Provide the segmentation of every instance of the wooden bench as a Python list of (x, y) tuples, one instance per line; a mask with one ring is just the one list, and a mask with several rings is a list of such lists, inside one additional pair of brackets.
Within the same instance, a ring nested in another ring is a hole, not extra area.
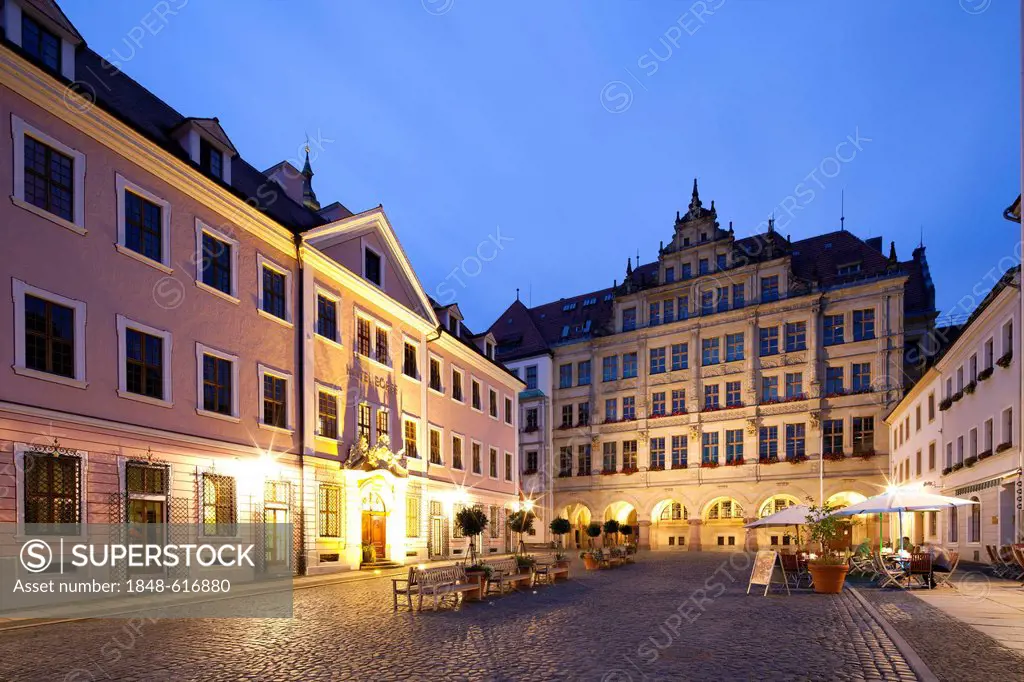
[(514, 589), (515, 583), (521, 580), (530, 580), (532, 584), (532, 571), (521, 572), (514, 557), (505, 559), (491, 560), (484, 563), (492, 569), (491, 575), (487, 578), (486, 585), (485, 594), (489, 593), (492, 586), (497, 585), (500, 594), (504, 594), (506, 585), (510, 586)]
[(422, 610), (424, 594), (433, 598), (433, 610), (437, 610), (439, 601), (443, 602), (444, 598), (450, 595), (455, 596), (457, 602), (465, 592), (478, 590), (480, 586), (474, 582), (469, 582), (461, 564), (421, 569), (411, 567), (408, 578), (393, 578), (393, 609), (397, 611), (398, 599), (400, 595), (405, 597), (410, 610), (412, 610), (412, 595), (418, 595), (418, 610)]
[(551, 584), (559, 579), (559, 576), (564, 576), (560, 579), (569, 579), (569, 569), (567, 565), (559, 567), (555, 565), (555, 560), (553, 555), (542, 556), (537, 557), (537, 562), (534, 569), (535, 579), (536, 583), (545, 582), (543, 583)]
[(397, 611), (399, 596), (404, 596), (410, 611), (412, 610), (412, 595), (419, 593), (419, 586), (416, 581), (416, 568), (411, 566), (407, 578), (392, 578), (393, 588), (393, 610)]

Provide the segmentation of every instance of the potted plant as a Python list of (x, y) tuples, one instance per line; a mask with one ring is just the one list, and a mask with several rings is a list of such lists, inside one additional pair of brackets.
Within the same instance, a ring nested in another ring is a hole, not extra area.
[(493, 570), (491, 566), (477, 562), (464, 568), (464, 572), (468, 582), (478, 585), (477, 589), (466, 593), (468, 598), (479, 600), (483, 599), (484, 594), (483, 589), (485, 583), (491, 577)]
[(571, 525), (567, 518), (557, 517), (549, 523), (549, 528), (552, 534), (558, 536), (558, 543), (559, 547), (564, 547), (564, 535), (571, 531)]
[(535, 516), (532, 512), (525, 510), (519, 510), (510, 515), (507, 522), (510, 530), (518, 535), (518, 553), (524, 549), (523, 535), (533, 530)]
[(596, 522), (593, 522), (587, 526), (586, 533), (589, 539), (590, 537), (589, 544), (592, 549), (594, 545), (594, 540), (601, 535), (602, 530), (601, 525)]
[(455, 516), (454, 520), (455, 526), (468, 541), (469, 561), (472, 566), (478, 563), (476, 538), (482, 534), (488, 525), (488, 519), (486, 515), (481, 509), (474, 507), (463, 507)]
[(628, 524), (621, 524), (619, 527), (619, 531), (623, 536), (625, 544), (628, 550), (631, 545), (631, 541), (633, 533), (633, 527)]
[(520, 579), (517, 584), (521, 587), (528, 587), (532, 581), (532, 576), (536, 562), (535, 558), (526, 554), (515, 554), (515, 559), (519, 573), (527, 573), (530, 577)]
[(553, 557), (554, 565), (558, 568), (568, 568), (569, 564), (569, 556), (564, 552), (559, 551), (555, 553)]
[(618, 521), (614, 519), (608, 519), (603, 526), (603, 530), (605, 537), (605, 545), (608, 545), (608, 535), (616, 535), (619, 531), (620, 525)]
[(809, 562), (808, 569), (811, 574), (815, 592), (826, 594), (840, 594), (849, 567), (845, 557), (832, 549), (833, 543), (842, 536), (842, 518), (832, 515), (839, 508), (826, 503), (820, 506), (810, 504), (806, 520), (810, 539), (819, 543), (821, 547), (821, 555)]
[(362, 563), (372, 563), (376, 561), (376, 554), (374, 545), (370, 543), (361, 543), (362, 557)]
[(598, 570), (603, 560), (603, 553), (601, 549), (593, 549), (581, 552), (579, 556), (584, 562), (585, 569), (589, 571)]

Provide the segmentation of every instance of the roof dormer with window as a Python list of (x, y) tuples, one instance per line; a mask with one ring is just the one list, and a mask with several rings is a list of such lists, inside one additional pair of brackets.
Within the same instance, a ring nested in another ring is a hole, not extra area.
[(175, 131), (175, 137), (186, 151), (190, 159), (207, 175), (227, 185), (231, 185), (231, 162), (237, 151), (221, 126), (217, 118), (186, 118)]
[(5, 0), (0, 18), (7, 40), (20, 47), (24, 55), (38, 66), (70, 81), (75, 81), (75, 50), (83, 41), (82, 37), (55, 3), (41, 0)]

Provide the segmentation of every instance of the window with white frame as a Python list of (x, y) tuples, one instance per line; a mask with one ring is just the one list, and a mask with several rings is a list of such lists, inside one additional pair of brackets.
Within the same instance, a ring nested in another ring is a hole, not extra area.
[(169, 270), (171, 265), (170, 248), (170, 230), (171, 208), (169, 202), (146, 189), (130, 181), (119, 173), (115, 176), (117, 211), (117, 250), (162, 266), (164, 270)]
[(261, 364), (257, 366), (260, 391), (259, 420), (260, 426), (265, 427), (289, 430), (293, 428), (292, 409), (289, 393), (291, 380), (291, 374), (272, 369)]
[(384, 262), (381, 254), (367, 246), (364, 246), (364, 267), (363, 274), (364, 278), (375, 285), (380, 288), (384, 288)]
[[(85, 503), (84, 488), (86, 456), (84, 452), (49, 448), (37, 449), (31, 445), (15, 444), (15, 467), (17, 475), (18, 532), (45, 535), (80, 534), (81, 523), (85, 515)], [(31, 528), (25, 529), (23, 524), (32, 524)]]
[(339, 298), (333, 294), (317, 287), (316, 296), (316, 317), (315, 330), (317, 335), (335, 343), (340, 343), (338, 323), (338, 306)]
[(442, 360), (438, 357), (432, 355), (429, 359), (429, 381), (428, 385), (431, 390), (443, 394), (444, 390), (442, 382)]
[(489, 388), (489, 416), (497, 420), (498, 416), (498, 392), (492, 388)]
[(203, 416), (225, 417), (237, 420), (239, 416), (239, 405), (238, 386), (239, 364), (237, 356), (209, 347), (197, 342), (196, 347), (197, 373), (197, 412)]
[(291, 273), (285, 268), (271, 261), (260, 254), (258, 258), (258, 265), (259, 277), (258, 281), (259, 311), (269, 317), (288, 323), (292, 322), (291, 301)]
[(60, 142), (12, 114), (12, 132), (14, 155), (14, 194), (12, 200), (18, 206), (80, 234), (85, 234), (84, 185), (86, 170), (86, 159), (84, 154)]
[(203, 535), (217, 537), (234, 537), (237, 533), (237, 500), (236, 481), (234, 477), (209, 473), (202, 473)]
[(480, 382), (476, 379), (472, 379), (471, 384), (471, 407), (476, 410), (482, 411), (482, 390)]
[(340, 394), (337, 390), (318, 385), (317, 390), (317, 428), (316, 435), (322, 438), (336, 440), (339, 434), (338, 423)]
[(452, 399), (458, 402), (464, 402), (464, 375), (462, 371), (453, 366), (451, 379)]
[(404, 453), (406, 457), (415, 458), (419, 458), (418, 428), (418, 424), (416, 420), (412, 418), (403, 418), (403, 431)]
[(404, 343), (402, 372), (404, 376), (414, 379), (419, 379), (418, 366), (418, 345), (405, 339)]
[(464, 438), (460, 435), (456, 434), (452, 434), (451, 445), (451, 456), (452, 468), (460, 470), (464, 469), (463, 454)]
[(336, 538), (341, 536), (341, 486), (320, 483), (318, 498), (319, 536)]
[[(354, 350), (356, 354), (363, 356), (388, 367), (391, 367), (390, 338), (391, 330), (389, 326), (361, 312), (357, 311), (355, 315), (356, 326), (355, 331), (356, 341)], [(403, 362), (406, 360), (403, 351)]]
[(196, 286), (231, 302), (238, 303), (238, 266), (239, 242), (223, 232), (215, 229), (196, 219)]
[(15, 318), (14, 325), (15, 337), (14, 342), (15, 352), (14, 371), (18, 374), (78, 387), (85, 388), (85, 346), (86, 306), (84, 302), (64, 297), (27, 284), (21, 280), (12, 279)]
[(122, 315), (117, 315), (116, 319), (118, 339), (119, 377), (118, 396), (169, 406), (172, 402), (171, 363), (172, 336), (170, 332), (154, 328), (129, 319)]
[(442, 443), (442, 433), (440, 429), (432, 426), (429, 429), (429, 460), (430, 464), (439, 465), (443, 464)]

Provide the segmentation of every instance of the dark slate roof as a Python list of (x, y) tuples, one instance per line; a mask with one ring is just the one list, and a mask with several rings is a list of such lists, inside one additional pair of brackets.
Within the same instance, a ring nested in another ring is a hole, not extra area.
[[(865, 241), (848, 232), (837, 231), (792, 242), (777, 232), (772, 231), (735, 240), (733, 244), (741, 268), (749, 262), (770, 260), (790, 255), (794, 277), (805, 282), (806, 292), (813, 282), (822, 290), (900, 274), (908, 275), (906, 312), (934, 312), (934, 292), (927, 270), (923, 246), (916, 249), (912, 260), (893, 264), (879, 249), (880, 239)], [(620, 285), (528, 308), (517, 299), (490, 327), (498, 343), (498, 358), (505, 362), (550, 352), (555, 345), (613, 333), (613, 301), (605, 298), (657, 286), (658, 261), (634, 268), (628, 280)], [(838, 266), (860, 263), (860, 272), (850, 275), (838, 275)], [(592, 305), (584, 306), (582, 302), (592, 297), (598, 300)], [(590, 320), (589, 332), (584, 326)], [(568, 335), (562, 334), (568, 326)]]

